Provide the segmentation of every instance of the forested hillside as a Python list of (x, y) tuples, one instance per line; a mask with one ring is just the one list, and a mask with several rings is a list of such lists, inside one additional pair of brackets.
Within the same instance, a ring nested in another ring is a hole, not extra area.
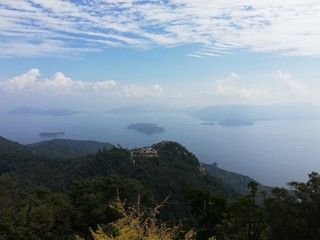
[(109, 143), (104, 143), (93, 141), (86, 141), (66, 139), (52, 139), (54, 140), (42, 141), (37, 143), (26, 145), (32, 148), (36, 151), (48, 156), (54, 157), (58, 157), (71, 158), (85, 156), (88, 154), (92, 154), (96, 153), (100, 149), (109, 149), (113, 147), (113, 145)]
[[(275, 188), (270, 195), (265, 194), (263, 187), (252, 181), (248, 181), (233, 175), (226, 184), (222, 175), (228, 173), (200, 164), (197, 158), (185, 148), (179, 144), (167, 141), (143, 148), (130, 150), (117, 147), (99, 149), (96, 153), (72, 158), (60, 156), (28, 146), (22, 145), (0, 137), (0, 239), (73, 239), (77, 236), (86, 239), (100, 239), (103, 234), (117, 236), (122, 234), (122, 227), (127, 229), (129, 225), (119, 224), (119, 218), (124, 217), (120, 210), (109, 205), (118, 197), (126, 203), (122, 206), (130, 212), (139, 206), (139, 213), (169, 198), (159, 210), (156, 221), (173, 229), (174, 224), (180, 224), (181, 235), (174, 235), (179, 238), (192, 229), (195, 234), (188, 239), (207, 239), (214, 236), (218, 239), (246, 239), (250, 240), (267, 239), (318, 239), (320, 228), (319, 220), (320, 214), (320, 176), (313, 172), (308, 183), (289, 183), (296, 194), (290, 194), (284, 189)], [(248, 192), (242, 189), (243, 182), (248, 185)], [(97, 236), (88, 230), (95, 230), (100, 226)], [(239, 179), (238, 184), (233, 184), (234, 179)], [(62, 153), (59, 148), (53, 151)]]
[[(209, 164), (201, 163), (202, 167), (210, 174), (221, 180), (237, 191), (239, 193), (243, 195), (249, 194), (250, 193), (250, 189), (248, 188), (248, 184), (253, 181), (255, 181), (255, 180), (247, 176), (241, 175), (234, 172), (227, 171), (218, 167), (213, 164)], [(259, 183), (258, 184), (258, 188), (263, 191), (267, 193), (271, 193), (272, 189), (272, 187), (265, 186)]]

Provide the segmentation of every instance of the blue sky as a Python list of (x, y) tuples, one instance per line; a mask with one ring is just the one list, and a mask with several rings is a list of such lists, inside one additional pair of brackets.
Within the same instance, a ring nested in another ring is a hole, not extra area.
[(320, 104), (320, 43), (320, 2), (299, 0), (284, 1), (274, 0), (246, 0), (242, 1), (230, 0), (168, 0), (164, 1), (120, 0), (74, 0), (70, 1), (56, 0), (0, 0), (0, 107), (4, 108), (25, 105), (44, 107), (69, 107), (76, 108), (96, 106), (102, 108), (108, 106), (147, 103), (162, 103), (180, 106), (204, 106), (214, 104), (240, 104), (245, 103), (258, 104), (292, 102), (307, 102)]

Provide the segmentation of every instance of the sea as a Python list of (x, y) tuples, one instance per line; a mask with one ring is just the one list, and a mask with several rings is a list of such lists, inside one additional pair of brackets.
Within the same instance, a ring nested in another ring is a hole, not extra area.
[[(272, 186), (287, 187), (287, 183), (291, 181), (308, 181), (308, 174), (313, 171), (320, 172), (320, 120), (292, 120), (258, 121), (252, 126), (222, 126), (218, 124), (204, 126), (202, 121), (186, 113), (178, 112), (126, 114), (116, 114), (105, 112), (84, 112), (70, 116), (20, 115), (0, 111), (0, 135), (11, 140), (24, 144), (33, 143), (49, 139), (38, 136), (42, 132), (65, 132), (65, 136), (58, 136), (61, 138), (81, 140), (92, 140), (109, 143), (130, 149), (148, 146), (166, 140), (174, 141), (180, 143), (196, 156), (200, 162), (211, 164), (215, 163), (221, 168), (248, 176), (265, 185)], [(165, 132), (149, 135), (126, 128), (132, 123), (155, 123), (159, 126), (165, 128)]]

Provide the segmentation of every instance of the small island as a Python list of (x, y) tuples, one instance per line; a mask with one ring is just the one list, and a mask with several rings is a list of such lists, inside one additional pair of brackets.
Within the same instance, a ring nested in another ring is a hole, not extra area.
[(56, 133), (52, 132), (54, 133), (47, 132), (43, 132), (39, 134), (40, 137), (51, 138), (57, 138), (57, 137), (65, 135), (65, 132), (54, 132)]
[(219, 122), (219, 125), (226, 126), (234, 127), (235, 125), (235, 127), (240, 126), (250, 126), (254, 125), (254, 122), (249, 121), (245, 120), (229, 119), (228, 120), (224, 120)]
[(165, 132), (165, 129), (162, 127), (157, 126), (157, 124), (153, 123), (132, 123), (126, 128), (129, 130), (135, 130), (142, 133), (149, 135), (152, 135), (156, 133), (161, 133)]

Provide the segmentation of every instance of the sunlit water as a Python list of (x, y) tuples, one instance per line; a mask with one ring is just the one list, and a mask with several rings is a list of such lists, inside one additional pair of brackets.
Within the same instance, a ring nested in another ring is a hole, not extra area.
[[(182, 144), (197, 156), (200, 161), (208, 163), (217, 162), (219, 167), (249, 176), (266, 185), (279, 186), (285, 186), (288, 181), (306, 181), (308, 173), (312, 171), (320, 171), (320, 121), (310, 120), (274, 121), (256, 122), (254, 126), (234, 127), (227, 127), (216, 124), (212, 126), (201, 125), (201, 121), (184, 113), (139, 114), (135, 115), (102, 113), (82, 113), (74, 116), (58, 117), (34, 115), (25, 116), (5, 113), (3, 111), (0, 115), (0, 135), (7, 138), (24, 144), (47, 140), (39, 137), (39, 132), (58, 132), (63, 131), (67, 134), (63, 138), (109, 142), (115, 145), (119, 144), (126, 148), (132, 148), (146, 146), (164, 140), (172, 140)], [(156, 123), (160, 126), (165, 128), (165, 133), (160, 133), (149, 136), (126, 128), (129, 124), (138, 122), (151, 123)]]

